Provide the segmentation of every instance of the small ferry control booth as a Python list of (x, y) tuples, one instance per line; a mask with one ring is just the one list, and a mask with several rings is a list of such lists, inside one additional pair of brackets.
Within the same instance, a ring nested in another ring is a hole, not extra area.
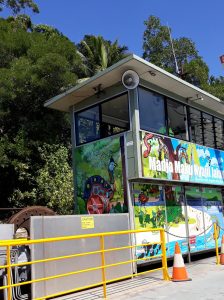
[[(51, 99), (44, 106), (69, 113), (72, 117), (72, 134), (75, 198), (75, 214), (105, 214), (128, 213), (131, 229), (164, 227), (167, 232), (167, 256), (174, 256), (174, 242), (178, 241), (183, 254), (207, 251), (215, 247), (212, 223), (217, 222), (220, 240), (224, 229), (223, 206), (224, 166), (224, 102), (195, 86), (134, 55), (130, 55), (107, 69), (72, 88), (66, 92)], [(160, 246), (156, 244), (136, 247), (136, 254), (138, 258), (153, 256), (160, 252)], [(137, 244), (146, 244), (157, 239), (154, 232), (135, 235)]]

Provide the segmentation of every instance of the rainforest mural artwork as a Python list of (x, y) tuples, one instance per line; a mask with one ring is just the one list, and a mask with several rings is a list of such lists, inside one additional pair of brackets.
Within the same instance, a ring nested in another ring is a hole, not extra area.
[[(133, 201), (135, 220), (135, 229), (165, 228), (169, 232), (174, 235), (166, 236), (166, 242), (167, 254), (168, 256), (173, 255), (175, 242), (176, 240), (175, 236), (179, 234), (186, 237), (185, 222), (184, 203), (183, 194), (180, 186), (173, 187), (169, 186), (161, 187), (163, 186), (149, 184), (133, 183)], [(161, 254), (161, 245), (156, 243), (160, 241), (160, 235), (158, 231), (153, 232), (148, 232), (136, 233), (136, 244), (143, 244), (145, 245), (136, 247), (136, 255), (139, 259), (147, 256), (150, 259), (159, 254)], [(187, 242), (185, 238), (180, 241), (180, 245), (183, 252), (187, 252)], [(153, 240), (154, 244), (151, 244)]]
[(75, 149), (75, 169), (76, 189), (77, 195), (76, 199), (77, 203), (77, 213), (84, 214), (95, 214), (118, 213), (127, 212), (127, 203), (123, 200), (126, 199), (126, 193), (124, 177), (124, 167), (123, 144), (123, 137), (111, 137), (84, 145)]
[[(158, 185), (138, 183), (133, 183), (132, 190), (132, 197), (133, 201), (135, 229), (148, 229), (161, 227), (166, 230), (166, 247), (168, 256), (174, 256), (175, 242), (178, 242), (182, 253), (193, 252), (197, 252), (214, 248), (215, 243), (214, 238), (214, 223), (218, 224), (218, 243), (221, 247), (221, 239), (224, 232), (223, 206), (222, 197), (222, 192), (220, 188), (210, 188), (195, 186), (182, 187), (177, 185), (173, 186), (169, 185)], [(160, 238), (159, 232), (153, 232), (149, 231), (136, 234), (136, 249), (136, 255), (138, 259), (144, 258), (152, 259), (157, 255), (161, 255)], [(145, 262), (140, 260), (139, 263)]]

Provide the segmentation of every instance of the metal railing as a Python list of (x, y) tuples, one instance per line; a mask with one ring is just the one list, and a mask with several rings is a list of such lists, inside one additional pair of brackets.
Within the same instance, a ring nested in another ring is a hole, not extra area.
[[(35, 300), (47, 299), (91, 288), (102, 285), (104, 298), (107, 298), (107, 284), (117, 281), (130, 278), (155, 271), (161, 270), (163, 275), (163, 280), (170, 280), (167, 267), (165, 232), (163, 228), (155, 228), (157, 229), (132, 230), (91, 234), (42, 239), (21, 241), (15, 240), (1, 242), (0, 246), (6, 248), (6, 265), (0, 267), (0, 269), (6, 269), (7, 284), (1, 287), (0, 290), (7, 289), (7, 299), (12, 300), (12, 289), (21, 286), (50, 280), (83, 273), (97, 270), (101, 270), (102, 281), (92, 284), (82, 286), (80, 283), (80, 287), (49, 295), (44, 296), (39, 298), (35, 298)], [(82, 239), (91, 239), (94, 238), (100, 238), (100, 245), (99, 250), (74, 254), (31, 261), (23, 263), (12, 263), (11, 258), (11, 247), (22, 245), (26, 245), (26, 246), (45, 243), (58, 242)], [(66, 260), (71, 258), (91, 255), (94, 254), (101, 254), (101, 265), (94, 267), (55, 275), (36, 279), (32, 279), (28, 281), (17, 283), (13, 283), (11, 277), (13, 268), (36, 264), (62, 260)], [(121, 261), (109, 264), (106, 263), (105, 254), (114, 251), (121, 251), (127, 249), (133, 249), (140, 246), (148, 246), (155, 244), (161, 245), (161, 253), (149, 258), (161, 258), (162, 267), (149, 270), (139, 273), (131, 274), (107, 280), (106, 275), (106, 269), (122, 265), (135, 263), (139, 261), (148, 260), (148, 257), (140, 258), (136, 258), (124, 261)], [(159, 232), (160, 241), (152, 242), (145, 244), (130, 245), (105, 249), (105, 237), (120, 235), (129, 235), (141, 233), (142, 232)]]

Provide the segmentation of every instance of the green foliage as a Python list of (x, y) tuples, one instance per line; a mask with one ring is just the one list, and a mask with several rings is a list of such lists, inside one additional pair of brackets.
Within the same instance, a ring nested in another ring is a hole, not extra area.
[(145, 211), (142, 210), (142, 208), (140, 208), (138, 213), (135, 213), (135, 216), (138, 216), (139, 225), (144, 228), (147, 227), (154, 228), (163, 227), (165, 223), (165, 211), (164, 207), (159, 206), (155, 206), (149, 213), (149, 210), (145, 209)]
[(5, 8), (9, 8), (13, 13), (14, 14), (18, 14), (22, 9), (29, 8), (35, 13), (39, 13), (39, 11), (38, 7), (34, 2), (33, 0), (0, 0), (0, 11), (1, 11)]
[[(36, 204), (40, 186), (40, 178), (36, 179), (45, 162), (38, 149), (42, 149), (44, 143), (65, 145), (70, 150), (70, 121), (68, 115), (44, 108), (43, 104), (47, 100), (72, 86), (76, 83), (77, 75), (73, 72), (74, 66), (80, 62), (75, 45), (62, 35), (54, 33), (50, 35), (43, 32), (32, 31), (25, 26), (18, 26), (18, 18), (0, 19), (0, 35), (1, 39), (0, 48), (0, 139), (0, 180), (1, 206), (6, 207), (10, 205), (24, 206), (29, 205)], [(63, 209), (52, 202), (49, 202), (49, 206), (54, 207), (60, 213)], [(47, 193), (45, 193), (46, 199), (41, 198), (40, 203), (48, 205)], [(57, 185), (59, 195), (63, 190), (63, 185)], [(51, 155), (53, 148), (48, 147), (46, 151)], [(55, 197), (52, 195), (54, 201)]]
[(171, 206), (171, 205), (166, 206), (167, 214), (167, 223), (170, 224), (168, 223), (173, 223), (177, 224), (180, 223), (180, 222), (185, 220), (183, 214), (182, 215), (182, 210), (181, 206), (173, 204), (175, 205)]
[(83, 77), (89, 77), (103, 70), (117, 62), (126, 56), (126, 52), (127, 48), (126, 46), (119, 46), (117, 40), (113, 43), (110, 41), (106, 40), (101, 36), (85, 35), (83, 40), (77, 45), (80, 57), (83, 62), (82, 67), (83, 65), (82, 73), (83, 71)]
[(176, 65), (173, 53), (172, 46), (170, 39), (169, 30), (167, 26), (161, 24), (160, 19), (154, 16), (150, 16), (144, 23), (146, 27), (143, 37), (143, 58), (164, 69), (170, 72), (179, 76), (183, 79), (193, 84), (198, 85), (202, 85), (208, 81), (208, 76), (209, 70), (206, 64), (199, 55), (197, 50), (193, 41), (185, 37), (178, 38), (172, 39), (178, 70), (176, 69)]
[[(71, 158), (67, 153), (71, 153), (70, 136), (70, 115), (45, 108), (43, 103), (52, 97), (65, 91), (75, 85), (78, 78), (86, 76), (90, 60), (85, 61), (74, 43), (53, 27), (46, 25), (33, 25), (29, 17), (25, 15), (18, 15), (4, 19), (0, 18), (0, 159), (0, 184), (1, 206), (6, 207), (14, 205), (21, 207), (36, 204), (49, 206), (59, 213), (69, 213), (73, 211), (73, 200), (71, 169)], [(96, 50), (89, 45), (90, 49), (95, 55), (93, 61), (91, 58), (91, 75), (113, 63), (123, 57), (123, 51), (127, 48), (118, 46), (117, 40), (114, 44), (101, 38), (94, 37), (90, 39), (98, 41), (99, 46)], [(18, 13), (24, 6), (34, 8), (32, 1), (0, 1), (0, 8), (4, 5), (10, 5), (14, 13)], [(85, 205), (80, 204), (80, 211), (85, 212)], [(98, 65), (97, 59), (97, 50), (101, 58)]]
[(74, 208), (73, 185), (73, 176), (71, 167), (68, 163), (69, 157), (68, 153), (68, 149), (63, 146), (59, 145), (45, 145), (40, 149), (41, 153), (41, 158), (43, 159), (44, 163), (43, 167), (39, 170), (36, 179), (37, 184), (36, 197), (36, 203), (47, 206), (55, 211), (60, 214), (69, 214), (73, 213)]
[(87, 214), (86, 206), (85, 202), (82, 198), (78, 197), (77, 206), (77, 210), (79, 210), (75, 213), (80, 214)]
[(209, 80), (209, 83), (203, 85), (203, 89), (210, 93), (211, 94), (224, 101), (224, 77), (222, 76), (216, 78), (213, 76), (211, 76)]
[[(10, 202), (12, 205), (17, 207), (27, 205), (45, 205), (60, 214), (69, 214), (73, 212), (73, 207), (74, 203), (73, 196), (73, 180), (72, 170), (68, 162), (69, 160), (68, 149), (60, 145), (51, 145), (45, 144), (38, 148), (39, 154), (42, 161), (42, 166), (34, 175), (32, 168), (32, 163), (25, 164), (20, 161), (15, 161), (14, 163), (15, 169), (18, 173), (19, 188), (15, 189), (10, 198)], [(32, 188), (30, 185), (30, 190), (27, 189), (27, 181), (34, 183)]]
[(196, 85), (202, 85), (207, 83), (209, 78), (208, 73), (209, 75), (209, 69), (207, 65), (202, 59), (203, 58), (199, 57), (197, 58), (192, 60), (188, 63), (184, 65), (184, 70), (185, 72), (184, 79), (189, 82), (193, 83)]
[(53, 36), (57, 36), (59, 35), (63, 36), (62, 33), (61, 33), (55, 28), (54, 27), (43, 24), (39, 24), (37, 25), (33, 25), (32, 27), (32, 31), (35, 32), (44, 34), (47, 38), (49, 38)]

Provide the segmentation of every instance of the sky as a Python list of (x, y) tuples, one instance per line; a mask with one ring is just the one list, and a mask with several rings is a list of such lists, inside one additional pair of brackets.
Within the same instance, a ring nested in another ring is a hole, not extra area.
[[(143, 53), (142, 45), (143, 43), (143, 35), (145, 28), (144, 22), (151, 15), (159, 17), (162, 24), (171, 26), (173, 38), (187, 37), (191, 39), (195, 44), (199, 54), (207, 64), (210, 71), (210, 75), (219, 76), (224, 76), (224, 66), (222, 66), (219, 57), (224, 54), (224, 41), (223, 37), (224, 21), (224, 0), (137, 0), (44, 0), (33, 0), (37, 4), (40, 10), (40, 14), (33, 14), (29, 9), (24, 12), (30, 14), (33, 24), (46, 24), (55, 27), (71, 40), (76, 43), (80, 42), (85, 34), (102, 35), (105, 39), (114, 41), (118, 38), (119, 45), (123, 45), (127, 46), (129, 51), (141, 57)], [(4, 13), (0, 13), (4, 18), (7, 14), (6, 10)]]

